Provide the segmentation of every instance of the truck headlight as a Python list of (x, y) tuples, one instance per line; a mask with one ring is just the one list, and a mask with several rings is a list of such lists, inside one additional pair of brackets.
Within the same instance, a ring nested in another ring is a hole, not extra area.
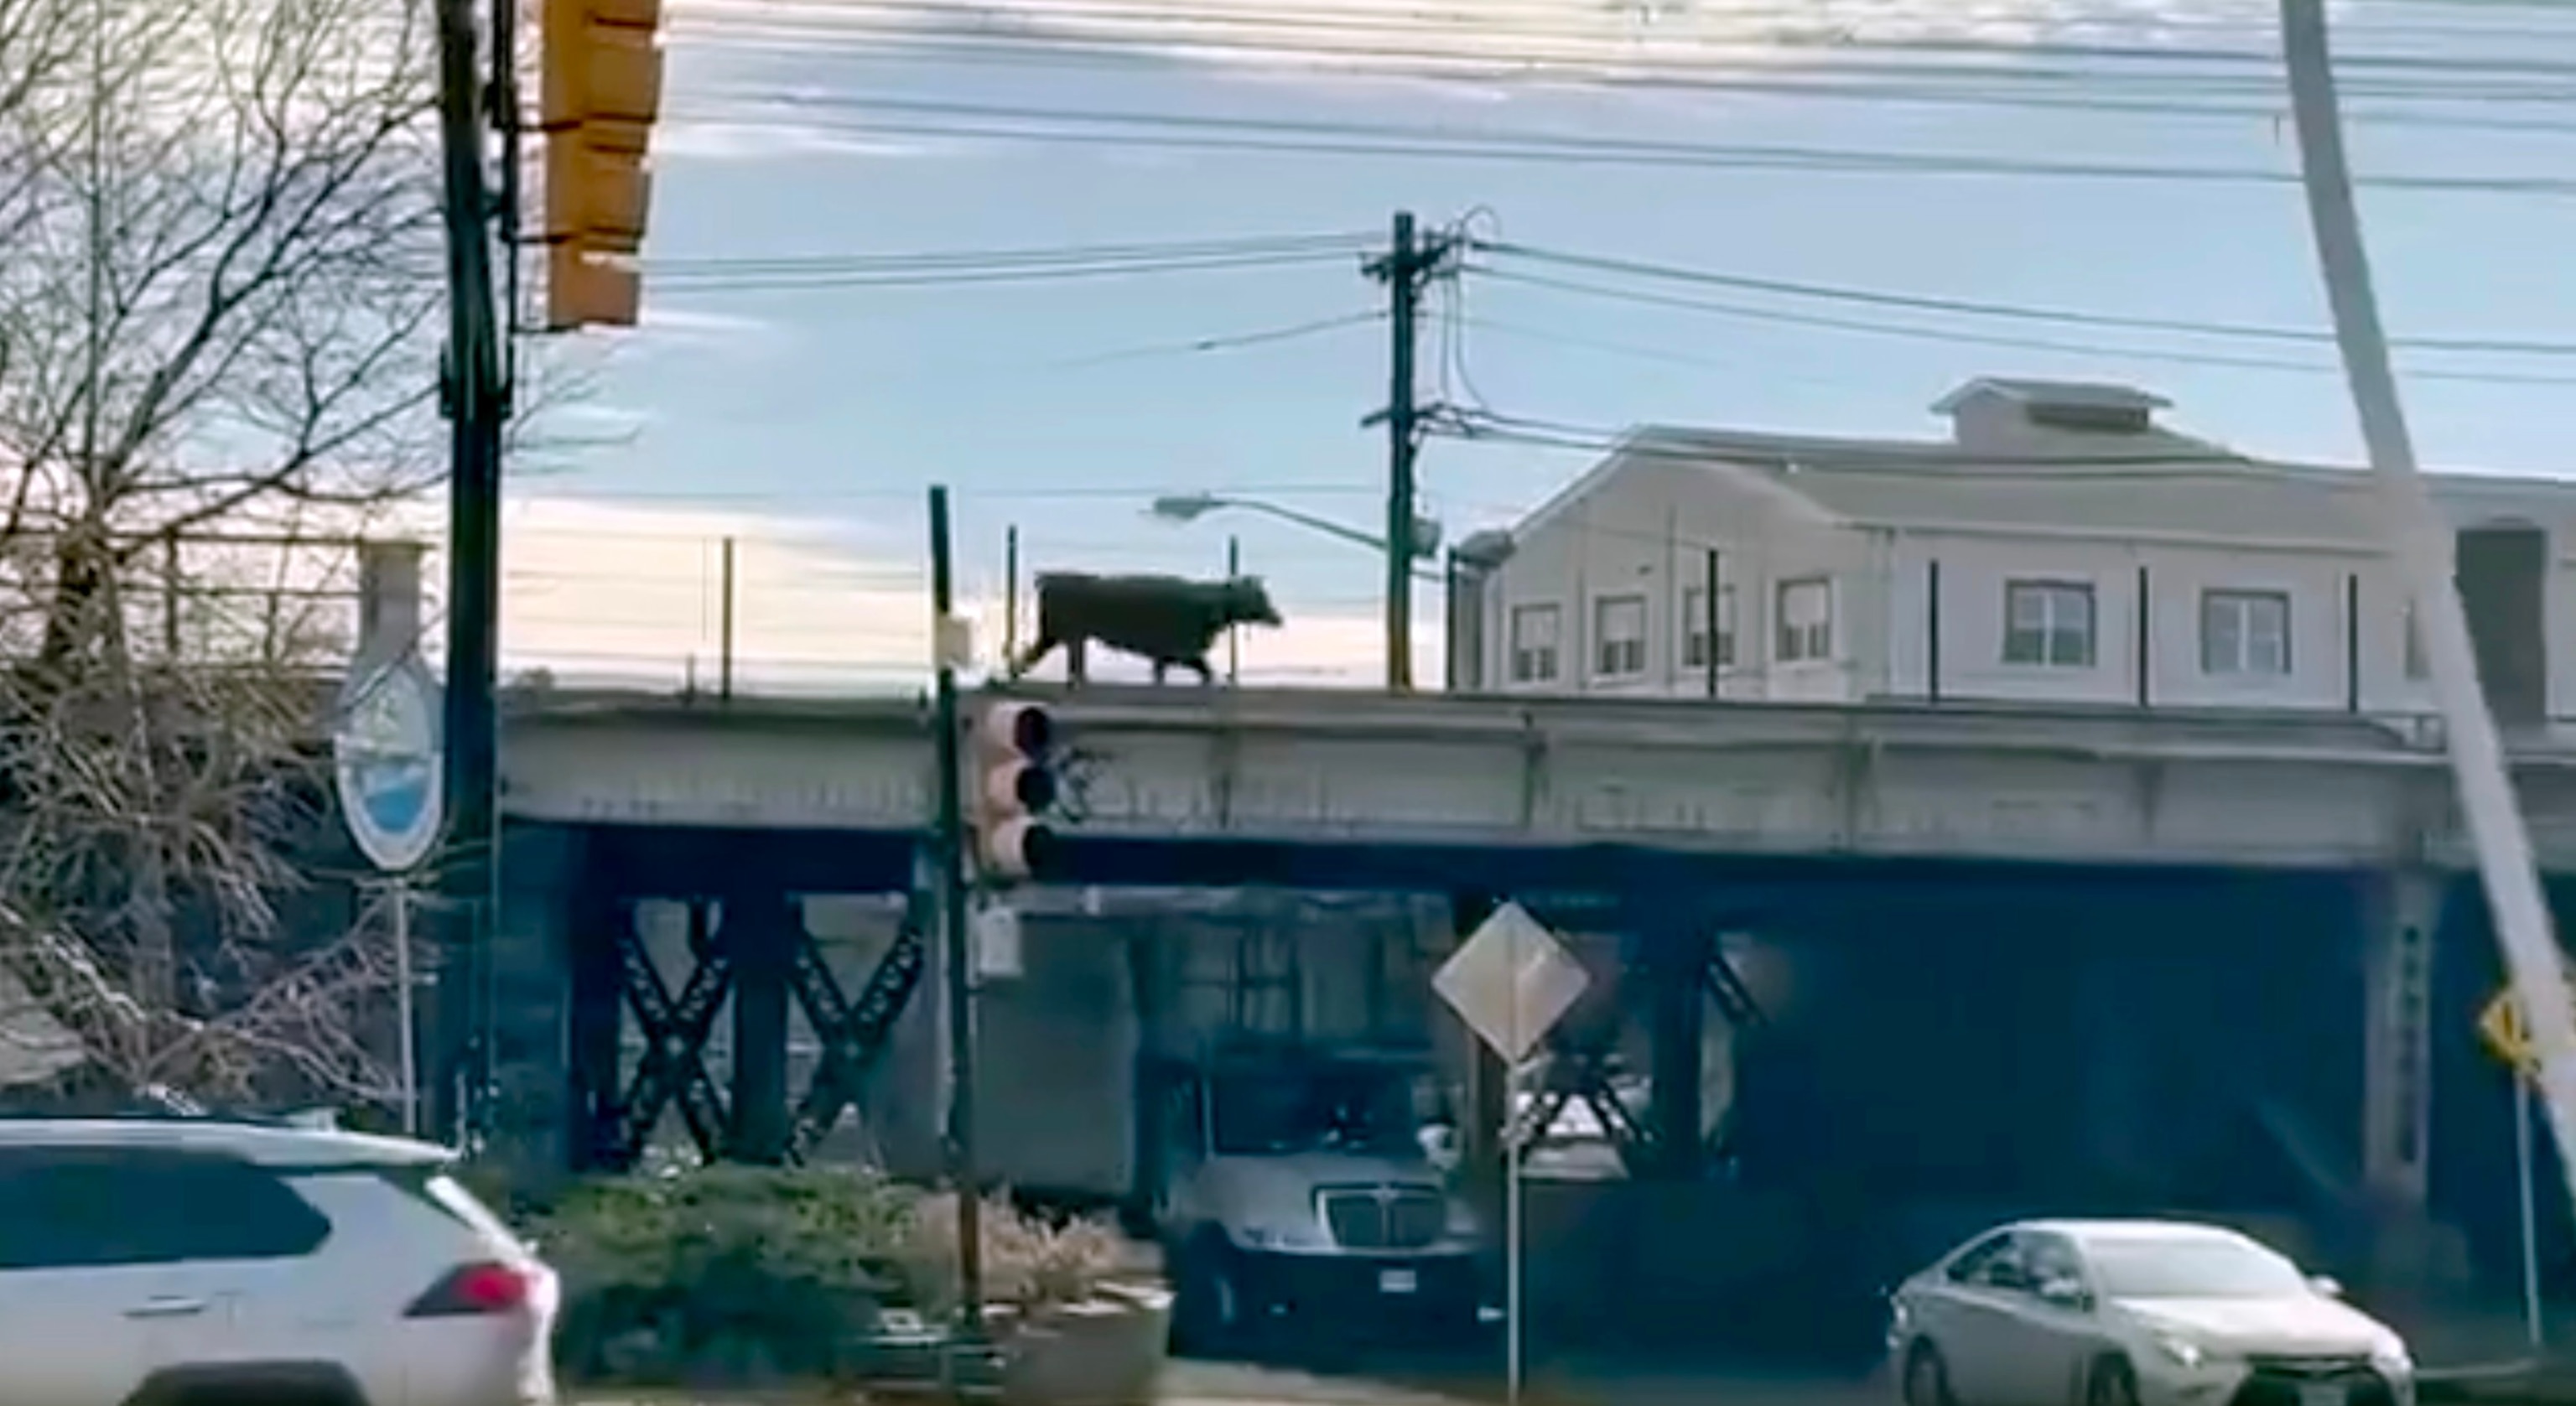
[(2372, 1352), (2372, 1362), (2374, 1367), (2385, 1375), (2396, 1377), (2412, 1376), (2414, 1366), (2407, 1348), (2402, 1341), (2393, 1338), (2379, 1344)]
[(1447, 1202), (1445, 1234), (1454, 1239), (1474, 1239), (1478, 1234), (1480, 1228), (1473, 1209), (1464, 1200), (1452, 1199)]

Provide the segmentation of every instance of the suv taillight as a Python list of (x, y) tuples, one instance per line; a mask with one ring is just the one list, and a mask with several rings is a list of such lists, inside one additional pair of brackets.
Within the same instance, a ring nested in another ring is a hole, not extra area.
[(495, 1262), (481, 1262), (461, 1266), (450, 1272), (410, 1305), (405, 1316), (415, 1318), (495, 1315), (510, 1313), (526, 1307), (532, 1294), (529, 1275), (509, 1265)]

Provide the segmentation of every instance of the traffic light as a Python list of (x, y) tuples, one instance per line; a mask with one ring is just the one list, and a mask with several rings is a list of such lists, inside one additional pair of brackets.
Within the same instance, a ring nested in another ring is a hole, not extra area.
[(1046, 709), (1026, 702), (1002, 701), (985, 706), (976, 721), (975, 851), (981, 872), (988, 880), (1016, 881), (1042, 874), (1050, 867), (1057, 837), (1044, 821), (1060, 799), (1060, 781), (1053, 767), (1054, 723)]
[(588, 326), (634, 327), (640, 311), (641, 281), (633, 261), (642, 244), (650, 201), (650, 176), (644, 168), (649, 136), (660, 110), (663, 64), (656, 41), (661, 15), (660, 0), (543, 0), (540, 128), (545, 136), (543, 238), (546, 248), (546, 325), (553, 332)]

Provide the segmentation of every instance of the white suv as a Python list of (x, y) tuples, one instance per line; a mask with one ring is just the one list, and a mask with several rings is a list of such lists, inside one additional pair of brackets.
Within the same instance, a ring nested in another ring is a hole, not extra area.
[(556, 1276), (450, 1175), (453, 1153), (415, 1141), (212, 1118), (74, 1119), (0, 1117), (0, 1402), (16, 1406), (521, 1406), (555, 1399), (548, 1352), (560, 1292)]

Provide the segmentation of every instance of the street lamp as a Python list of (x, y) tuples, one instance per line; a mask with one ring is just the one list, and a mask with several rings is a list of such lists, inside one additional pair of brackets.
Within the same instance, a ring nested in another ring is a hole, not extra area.
[[(1179, 523), (1191, 522), (1211, 512), (1230, 509), (1257, 513), (1277, 518), (1380, 554), (1390, 550), (1384, 538), (1338, 522), (1265, 501), (1200, 494), (1157, 497), (1148, 510), (1155, 517)], [(1417, 561), (1433, 560), (1437, 556), (1442, 530), (1437, 520), (1417, 516), (1410, 546)]]

